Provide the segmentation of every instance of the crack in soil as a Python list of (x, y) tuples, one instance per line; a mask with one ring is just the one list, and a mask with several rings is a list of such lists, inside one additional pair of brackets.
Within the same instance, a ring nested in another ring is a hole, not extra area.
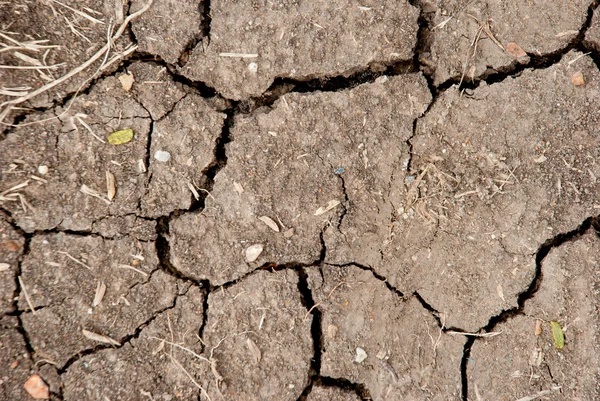
[(94, 347), (79, 352), (68, 359), (63, 366), (56, 369), (60, 377), (63, 374), (76, 362), (85, 356), (94, 354), (101, 350), (114, 348), (115, 349), (119, 349), (129, 343), (133, 340), (139, 338), (141, 332), (157, 318), (167, 311), (174, 309), (180, 296), (187, 295), (187, 290), (180, 294), (177, 289), (177, 293), (173, 300), (172, 304), (162, 309), (157, 311), (148, 319), (137, 327), (132, 334), (129, 334), (119, 339), (120, 346), (115, 346), (107, 344), (99, 344)]
[[(535, 274), (527, 289), (519, 294), (517, 298), (517, 306), (513, 308), (503, 311), (497, 315), (491, 317), (486, 325), (477, 332), (489, 333), (499, 324), (507, 321), (518, 315), (522, 315), (526, 301), (532, 298), (541, 286), (543, 279), (542, 263), (551, 250), (559, 247), (565, 243), (574, 241), (581, 237), (592, 227), (596, 230), (600, 229), (600, 216), (588, 217), (576, 228), (565, 233), (560, 233), (545, 241), (538, 249), (535, 255), (535, 259), (536, 267)], [(472, 347), (478, 337), (468, 337), (464, 347), (463, 355), (460, 366), (462, 383), (462, 397), (463, 401), (468, 401), (468, 378), (467, 373)]]
[[(224, 97), (204, 82), (191, 80), (176, 72), (176, 67), (165, 62), (157, 56), (136, 52), (111, 74), (103, 74), (90, 80), (86, 87), (53, 101), (51, 106), (20, 113), (12, 118), (15, 125), (24, 121), (29, 114), (47, 112), (65, 106), (81, 94), (88, 94), (101, 79), (124, 71), (135, 61), (155, 63), (164, 66), (173, 80), (196, 92), (203, 98), (212, 100), (212, 107), (227, 114), (222, 132), (216, 143), (213, 162), (202, 171), (205, 180), (200, 184), (206, 191), (197, 201), (193, 196), (191, 206), (187, 209), (178, 209), (165, 216), (150, 220), (156, 221), (156, 248), (159, 261), (159, 268), (180, 280), (186, 281), (204, 290), (203, 321), (198, 333), (202, 339), (208, 315), (208, 298), (210, 293), (220, 287), (213, 287), (208, 280), (196, 280), (183, 274), (171, 263), (168, 237), (170, 220), (184, 213), (204, 210), (206, 198), (213, 187), (215, 177), (227, 163), (226, 145), (233, 140), (230, 133), (236, 115), (253, 113), (259, 107), (270, 107), (282, 96), (291, 92), (301, 93), (341, 91), (353, 88), (362, 84), (373, 83), (378, 77), (423, 72), (433, 98), (424, 113), (413, 121), (412, 136), (405, 141), (410, 151), (406, 170), (411, 171), (413, 152), (412, 140), (416, 133), (418, 121), (429, 112), (441, 93), (459, 83), (461, 77), (453, 77), (435, 87), (432, 83), (433, 67), (426, 60), (432, 43), (431, 20), (433, 13), (425, 11), (422, 2), (417, 0), (410, 3), (420, 8), (419, 25), (413, 59), (400, 61), (384, 65), (367, 65), (341, 75), (298, 78), (276, 78), (273, 83), (261, 96), (238, 102)], [(322, 346), (321, 311), (317, 308), (309, 288), (305, 269), (321, 264), (325, 259), (327, 251), (323, 234), (325, 229), (320, 233), (321, 251), (319, 260), (309, 265), (294, 263), (283, 264), (267, 263), (236, 280), (223, 284), (225, 288), (235, 284), (261, 269), (294, 269), (298, 274), (299, 279), (298, 288), (304, 305), (313, 316), (311, 332), (315, 349), (309, 373), (309, 383), (298, 400), (305, 400), (315, 386), (330, 386), (353, 391), (363, 399), (370, 399), (370, 393), (364, 384), (352, 382), (346, 379), (320, 376)], [(461, 89), (472, 90), (484, 83), (491, 85), (519, 75), (526, 69), (545, 69), (559, 62), (563, 56), (573, 49), (588, 53), (600, 70), (600, 51), (583, 39), (591, 24), (592, 16), (600, 1), (596, 0), (589, 7), (585, 22), (574, 39), (562, 49), (543, 55), (528, 54), (530, 61), (524, 65), (515, 62), (508, 66), (486, 72), (469, 82), (463, 82)], [(489, 332), (498, 324), (522, 313), (525, 302), (534, 296), (543, 279), (542, 262), (551, 249), (578, 238), (591, 227), (600, 230), (600, 217), (589, 217), (575, 230), (557, 235), (541, 245), (536, 254), (536, 273), (527, 290), (518, 295), (518, 306), (491, 317), (488, 324), (479, 331)], [(85, 231), (59, 230), (37, 230), (29, 234), (16, 225), (6, 210), (8, 223), (25, 238), (24, 250), (20, 257), (15, 278), (21, 275), (21, 260), (28, 254), (30, 241), (36, 235), (62, 232), (80, 236), (96, 235), (105, 239), (112, 239)], [(200, 37), (189, 42), (179, 61), (179, 65), (186, 64), (189, 53), (205, 39), (210, 43), (211, 7), (210, 0), (205, 0), (202, 9), (203, 18)], [(462, 383), (462, 396), (464, 401), (468, 399), (467, 367), (475, 337), (467, 337), (460, 366)], [(125, 336), (121, 342), (122, 346), (139, 336), (142, 330), (162, 313), (175, 307), (178, 297), (185, 294), (177, 294), (171, 306), (154, 313), (152, 317), (135, 329), (133, 334)], [(403, 293), (388, 283), (387, 278), (376, 273), (372, 267), (353, 263), (332, 266), (344, 267), (353, 265), (363, 270), (368, 270), (390, 290), (401, 297), (406, 297)], [(72, 356), (59, 371), (59, 376), (82, 357), (112, 346), (99, 345)], [(442, 327), (438, 312), (422, 298), (418, 292), (413, 292), (414, 296)], [(19, 314), (18, 319), (19, 325), (18, 330), (25, 340), (30, 359), (35, 353)], [(155, 121), (153, 120), (148, 140), (145, 164), (149, 167), (152, 128)], [(10, 134), (13, 127), (7, 127), (0, 135), (0, 141)], [(21, 289), (17, 282), (14, 298), (15, 308)], [(348, 198), (343, 177), (341, 178), (346, 203)], [(137, 44), (131, 27), (127, 27), (131, 37)], [(345, 207), (338, 226), (348, 211)]]

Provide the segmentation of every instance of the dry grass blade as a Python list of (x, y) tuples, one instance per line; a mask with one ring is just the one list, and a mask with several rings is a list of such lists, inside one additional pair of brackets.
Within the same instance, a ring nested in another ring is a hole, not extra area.
[(147, 273), (132, 266), (123, 264), (120, 264), (116, 267), (123, 269), (128, 269), (136, 272), (146, 277), (148, 276), (148, 273)]
[(111, 203), (110, 200), (109, 200), (105, 198), (97, 191), (90, 188), (84, 184), (83, 184), (80, 189), (80, 193), (81, 192), (89, 196), (90, 196), (94, 197), (103, 201), (108, 205), (112, 204)]
[(52, 1), (52, 2), (61, 6), (90, 21), (96, 23), (105, 25), (104, 24), (104, 22), (93, 17), (88, 14), (81, 11), (73, 8), (56, 0), (49, 0)]
[(87, 338), (93, 341), (119, 346), (121, 345), (119, 342), (107, 336), (101, 335), (84, 329), (83, 331), (82, 329), (82, 334)]
[(35, 316), (36, 312), (35, 309), (32, 303), (22, 279), (20, 275), (18, 278), (19, 284), (22, 290), (25, 297), (26, 301), (32, 312), (32, 314), (34, 314)]
[(29, 184), (29, 180), (28, 180), (24, 182), (16, 185), (0, 193), (0, 196), (6, 195), (17, 190), (25, 187)]
[(146, 5), (136, 12), (128, 16), (115, 33), (105, 45), (100, 49), (90, 58), (82, 64), (67, 73), (61, 77), (29, 93), (25, 96), (10, 100), (0, 104), (0, 109), (4, 109), (0, 114), (0, 122), (4, 121), (4, 120), (10, 111), (14, 106), (25, 102), (49, 90), (67, 80), (86, 69), (96, 61), (100, 59), (111, 47), (111, 43), (117, 40), (124, 32), (131, 21), (148, 10), (152, 4), (154, 0), (149, 0)]
[(65, 63), (59, 63), (59, 64), (47, 66), (20, 66), (4, 65), (0, 65), (0, 69), (5, 69), (24, 70), (28, 70), (30, 69), (37, 70), (41, 69), (54, 70), (61, 66), (65, 65)]
[(498, 332), (480, 333), (459, 332), (455, 331), (447, 331), (446, 334), (455, 335), (460, 335), (476, 337), (481, 338), (488, 338), (497, 336), (503, 333), (502, 332), (502, 331)]
[(196, 189), (192, 183), (187, 183), (188, 187), (192, 193), (195, 199), (197, 200), (201, 199), (200, 198), (199, 194)]
[(96, 135), (89, 125), (81, 118), (84, 118), (88, 116), (86, 115), (81, 113), (77, 113), (74, 117), (85, 129), (95, 138), (102, 143), (107, 143), (103, 139)]
[(183, 367), (179, 361), (169, 354), (167, 354), (171, 359), (186, 375), (192, 382), (195, 386), (203, 392), (208, 400), (211, 401), (210, 397), (204, 388), (199, 384), (198, 384), (188, 371)]
[(63, 254), (76, 263), (90, 270), (94, 270), (91, 267), (86, 264), (75, 258), (67, 252), (63, 251), (57, 251), (57, 253)]

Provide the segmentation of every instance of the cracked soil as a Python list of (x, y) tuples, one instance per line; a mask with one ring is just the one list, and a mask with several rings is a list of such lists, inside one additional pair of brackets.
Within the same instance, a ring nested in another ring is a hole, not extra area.
[[(231, 0), (13, 0), (0, 5), (0, 401), (33, 400), (24, 384), (35, 374), (42, 378), (42, 399), (69, 401), (283, 400), (316, 401), (401, 400), (463, 401), (600, 400), (600, 13), (597, 0), (520, 1), (396, 0), (377, 1)], [(121, 144), (110, 143), (108, 135), (124, 128), (133, 130), (134, 138)], [(565, 344), (561, 348), (549, 322), (561, 327)]]

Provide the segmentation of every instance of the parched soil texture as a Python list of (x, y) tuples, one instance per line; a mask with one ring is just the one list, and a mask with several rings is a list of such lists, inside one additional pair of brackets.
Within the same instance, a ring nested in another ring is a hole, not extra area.
[(0, 401), (44, 399), (66, 401), (280, 400), (285, 401), (467, 401), (600, 400), (600, 1), (390, 0), (339, 1), (273, 0), (13, 0), (0, 3)]

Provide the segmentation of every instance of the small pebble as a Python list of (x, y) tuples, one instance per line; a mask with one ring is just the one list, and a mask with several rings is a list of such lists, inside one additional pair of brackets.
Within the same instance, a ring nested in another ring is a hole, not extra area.
[(44, 175), (48, 173), (48, 166), (44, 165), (40, 165), (39, 167), (38, 165), (38, 170), (39, 174)]
[(368, 356), (365, 350), (359, 347), (357, 348), (356, 349), (356, 357), (354, 361), (354, 362), (358, 363), (362, 363), (367, 357)]
[(156, 151), (154, 157), (157, 161), (163, 162), (167, 162), (170, 160), (171, 156), (169, 152), (160, 150), (158, 151)]
[(24, 388), (31, 397), (35, 399), (50, 399), (50, 394), (48, 386), (44, 381), (38, 374), (34, 374), (24, 383)]
[(261, 244), (254, 244), (247, 248), (245, 252), (246, 259), (248, 262), (252, 262), (256, 261), (263, 250), (263, 245)]
[(247, 68), (252, 73), (256, 73), (258, 69), (258, 67), (257, 63), (253, 62), (249, 63), (249, 64)]

